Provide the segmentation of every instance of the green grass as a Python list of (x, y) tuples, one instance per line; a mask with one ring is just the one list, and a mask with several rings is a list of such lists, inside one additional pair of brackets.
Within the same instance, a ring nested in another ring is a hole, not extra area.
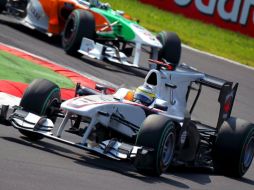
[(33, 63), (23, 59), (10, 54), (3, 51), (0, 51), (0, 80), (9, 80), (17, 82), (29, 83), (34, 79), (38, 78), (42, 78), (50, 80), (55, 83), (59, 85), (59, 87), (66, 88), (72, 88), (75, 86), (70, 79), (59, 74), (49, 69)]
[(254, 66), (254, 39), (241, 34), (232, 32), (228, 30), (221, 29), (214, 26), (197, 21), (189, 19), (180, 15), (170, 13), (159, 9), (152, 6), (140, 3), (138, 0), (102, 0), (111, 4), (114, 9), (123, 10), (134, 18), (141, 20), (140, 24), (151, 31), (156, 33), (162, 31), (173, 31), (177, 33), (181, 38), (183, 43), (195, 48), (202, 50), (221, 56), (234, 60), (246, 65)]

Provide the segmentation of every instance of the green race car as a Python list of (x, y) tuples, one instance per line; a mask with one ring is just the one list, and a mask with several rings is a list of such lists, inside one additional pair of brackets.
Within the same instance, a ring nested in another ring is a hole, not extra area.
[(161, 60), (163, 59), (174, 64), (179, 62), (181, 51), (181, 43), (179, 38), (175, 33), (169, 32), (160, 32), (157, 36), (153, 34), (140, 25), (138, 21), (133, 19), (122, 11), (112, 9), (108, 3), (102, 3), (97, 0), (10, 0), (1, 0), (0, 7), (0, 11), (7, 15), (14, 16), (22, 24), (30, 28), (35, 29), (50, 35), (60, 35), (62, 38), (62, 45), (64, 50), (69, 54), (75, 56), (80, 56), (84, 55), (101, 60), (107, 60), (113, 62), (139, 67), (141, 62), (142, 51), (149, 54), (149, 58)]

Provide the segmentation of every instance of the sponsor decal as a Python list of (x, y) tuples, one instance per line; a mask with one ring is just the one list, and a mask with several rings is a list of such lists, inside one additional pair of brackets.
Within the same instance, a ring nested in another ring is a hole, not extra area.
[(190, 18), (201, 20), (205, 22), (214, 24), (218, 26), (245, 34), (254, 37), (254, 0), (140, 0), (141, 2), (148, 3), (169, 11), (177, 13), (182, 14)]
[(40, 19), (42, 16), (42, 12), (38, 9), (38, 5), (32, 1), (31, 1), (28, 7), (28, 11), (34, 16), (35, 19), (36, 17), (36, 20), (40, 20)]

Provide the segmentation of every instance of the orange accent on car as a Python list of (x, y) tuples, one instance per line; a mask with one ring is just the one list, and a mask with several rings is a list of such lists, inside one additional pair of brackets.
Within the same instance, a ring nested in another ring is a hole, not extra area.
[(96, 31), (101, 31), (103, 28), (103, 32), (108, 32), (112, 31), (112, 26), (111, 28), (110, 24), (107, 19), (103, 16), (95, 12), (93, 12), (91, 11), (94, 16), (96, 25)]
[(124, 98), (126, 100), (133, 101), (134, 97), (134, 92), (130, 90), (131, 91), (128, 91)]
[(48, 31), (49, 33), (58, 34), (61, 32), (58, 16), (58, 0), (40, 0), (40, 2), (44, 10), (44, 11), (49, 18), (48, 29)]
[(129, 20), (132, 20), (132, 17), (129, 15), (125, 13), (123, 16), (124, 17)]
[(70, 11), (77, 9), (81, 9), (89, 11), (94, 15), (96, 26), (96, 30), (99, 31), (106, 26), (110, 26), (108, 27), (102, 31), (107, 32), (112, 31), (112, 29), (109, 24), (110, 24), (105, 17), (89, 9), (86, 5), (82, 5), (74, 1), (70, 0), (39, 0), (46, 14), (49, 18), (49, 23), (48, 32), (51, 33), (55, 34), (59, 34), (63, 31), (65, 23), (67, 18), (62, 18), (61, 15), (61, 11), (64, 9), (68, 9), (64, 6), (66, 6), (66, 4), (73, 5), (73, 9), (69, 9), (70, 13), (72, 12)]

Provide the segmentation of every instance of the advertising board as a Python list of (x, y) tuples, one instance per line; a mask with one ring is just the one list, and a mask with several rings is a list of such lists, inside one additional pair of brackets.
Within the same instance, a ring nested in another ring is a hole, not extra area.
[(151, 4), (163, 9), (180, 14), (184, 15), (189, 18), (197, 19), (203, 21), (207, 23), (211, 23), (216, 25), (236, 32), (240, 32), (247, 35), (254, 37), (254, 0), (139, 0), (142, 2)]

